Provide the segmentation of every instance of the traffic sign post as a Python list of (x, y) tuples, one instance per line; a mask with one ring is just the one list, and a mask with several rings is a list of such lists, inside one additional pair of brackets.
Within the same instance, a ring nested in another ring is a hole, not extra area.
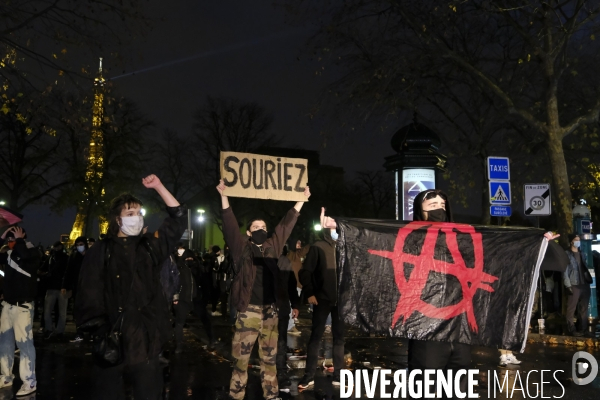
[(510, 205), (511, 201), (510, 182), (506, 181), (489, 181), (490, 205)]
[(505, 157), (493, 157), (491, 156), (487, 158), (488, 176), (488, 180), (499, 180), (510, 181), (510, 173), (509, 158)]
[(490, 204), (490, 216), (494, 217), (498, 217), (498, 225), (501, 225), (501, 217), (509, 217), (511, 214), (511, 207), (506, 207), (511, 204), (510, 183), (510, 163), (508, 157), (501, 157), (491, 156), (487, 158), (487, 174), (489, 182)]
[(496, 217), (510, 217), (512, 213), (511, 207), (509, 206), (491, 206), (490, 209), (490, 215)]
[(525, 216), (546, 216), (551, 215), (551, 195), (550, 184), (524, 184), (524, 200)]
[[(524, 200), (525, 216), (536, 216), (536, 228), (539, 228), (539, 216), (550, 215), (551, 213), (551, 207), (550, 184), (524, 184)], [(539, 292), (540, 315), (543, 316), (542, 281), (542, 276), (540, 273)]]

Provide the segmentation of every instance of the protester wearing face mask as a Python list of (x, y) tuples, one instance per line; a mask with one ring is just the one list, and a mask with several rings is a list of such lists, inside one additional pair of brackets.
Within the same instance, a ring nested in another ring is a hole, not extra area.
[[(63, 282), (61, 293), (64, 296), (72, 298), (75, 305), (77, 294), (77, 284), (84, 256), (88, 250), (87, 237), (81, 236), (75, 239), (75, 250), (71, 254), (68, 261), (68, 265)], [(78, 329), (75, 338), (69, 341), (72, 343), (78, 343), (83, 341), (83, 333)]]
[(333, 336), (333, 386), (340, 386), (340, 371), (344, 366), (344, 325), (338, 313), (337, 301), (338, 297), (337, 292), (336, 243), (339, 236), (335, 229), (322, 229), (322, 239), (314, 243), (310, 248), (299, 273), (300, 280), (303, 288), (304, 295), (313, 306), (313, 317), (311, 334), (307, 348), (307, 355), (305, 373), (297, 385), (300, 390), (306, 389), (314, 384), (314, 378), (317, 366), (318, 355), (328, 316), (331, 312), (331, 329)]
[(106, 367), (97, 366), (93, 374), (96, 381), (96, 387), (92, 392), (96, 398), (111, 399), (124, 397), (123, 374), (128, 375), (133, 387), (133, 397), (137, 399), (159, 399), (163, 390), (163, 374), (158, 355), (172, 336), (172, 321), (169, 306), (165, 299), (160, 279), (160, 270), (162, 263), (172, 252), (187, 226), (187, 211), (172, 195), (155, 175), (149, 175), (141, 181), (146, 188), (155, 190), (165, 203), (168, 215), (156, 232), (143, 233), (144, 221), (141, 211), (142, 201), (130, 194), (123, 194), (112, 200), (108, 216), (109, 225), (106, 238), (100, 241), (86, 252), (81, 268), (75, 309), (77, 325), (99, 334), (111, 330), (119, 331), (123, 349), (124, 361), (116, 366)]
[(33, 337), (34, 299), (36, 292), (37, 280), (36, 273), (40, 260), (40, 254), (33, 244), (26, 240), (27, 236), (25, 230), (19, 227), (11, 227), (4, 232), (0, 239), (0, 247), (7, 239), (9, 250), (1, 255), (0, 264), (6, 264), (7, 266), (4, 272), (2, 310), (0, 320), (0, 388), (5, 388), (13, 385), (14, 377), (13, 371), (15, 352), (15, 343), (20, 351), (19, 373), (22, 385), (16, 395), (21, 396), (36, 392), (37, 386), (35, 369), (36, 363), (36, 352)]
[[(46, 294), (44, 302), (44, 315), (45, 339), (53, 339), (60, 340), (64, 334), (66, 323), (66, 319), (68, 300), (66, 292), (61, 290), (65, 287), (63, 283), (67, 269), (69, 258), (65, 252), (63, 243), (56, 241), (53, 246), (50, 255), (41, 268), (46, 287)], [(52, 319), (52, 312), (55, 308), (55, 304), (58, 304), (58, 320), (55, 328)]]
[[(229, 397), (239, 400), (244, 399), (247, 380), (247, 371), (249, 358), (257, 338), (261, 349), (261, 375), (264, 398), (268, 400), (277, 398), (279, 394), (276, 364), (278, 333), (278, 321), (276, 305), (282, 307), (287, 300), (280, 289), (278, 260), (295, 224), (304, 202), (299, 202), (289, 211), (275, 228), (271, 237), (268, 237), (266, 221), (257, 218), (250, 221), (247, 226), (246, 236), (240, 235), (238, 223), (229, 204), (225, 183), (221, 180), (217, 188), (221, 196), (222, 206), (223, 230), (225, 241), (229, 246), (233, 262), (234, 276), (231, 289), (231, 300), (238, 312), (232, 346), (232, 355), (236, 360), (230, 384)], [(307, 186), (303, 191), (307, 201), (310, 196), (310, 191)]]
[[(471, 346), (466, 344), (417, 340), (409, 340), (408, 355), (408, 364), (409, 370), (422, 369), (437, 369), (445, 371), (452, 370), (466, 369), (470, 368), (471, 362)], [(418, 221), (445, 222), (454, 222), (447, 196), (442, 190), (436, 189), (422, 191), (416, 196), (413, 204), (414, 216), (413, 220)], [(466, 379), (461, 379), (461, 389), (466, 391)]]
[[(571, 246), (566, 252), (569, 262), (566, 269), (563, 274), (563, 279), (568, 297), (567, 304), (566, 320), (569, 333), (575, 336), (584, 336), (588, 329), (588, 308), (591, 292), (589, 280), (591, 276), (588, 271), (587, 265), (579, 249), (581, 243), (579, 236), (572, 234), (568, 236)], [(577, 331), (574, 323), (575, 311), (582, 331)]]

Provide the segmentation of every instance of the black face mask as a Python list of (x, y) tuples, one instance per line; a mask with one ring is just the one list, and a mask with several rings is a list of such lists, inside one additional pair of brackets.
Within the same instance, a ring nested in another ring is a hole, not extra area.
[(262, 245), (267, 239), (267, 233), (264, 229), (260, 229), (255, 231), (251, 232), (251, 238), (254, 243), (258, 245)]
[(446, 210), (440, 208), (435, 210), (427, 211), (427, 221), (438, 222), (447, 222), (447, 215)]

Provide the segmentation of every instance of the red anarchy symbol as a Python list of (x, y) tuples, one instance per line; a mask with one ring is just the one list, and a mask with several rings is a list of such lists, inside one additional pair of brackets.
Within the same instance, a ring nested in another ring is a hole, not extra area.
[[(399, 319), (403, 316), (403, 325), (415, 310), (428, 317), (447, 320), (463, 313), (467, 313), (467, 320), (472, 331), (478, 333), (478, 327), (473, 307), (473, 297), (478, 289), (495, 292), (490, 285), (499, 278), (483, 272), (483, 260), (484, 256), (481, 233), (476, 232), (474, 227), (462, 224), (416, 221), (408, 224), (399, 230), (393, 251), (367, 250), (372, 254), (387, 258), (392, 260), (396, 284), (401, 295), (394, 314), (392, 324), (392, 330)], [(459, 303), (439, 308), (421, 300), (421, 296), (426, 284), (430, 271), (456, 276), (461, 285), (463, 297)], [(458, 247), (457, 232), (470, 234), (473, 242), (474, 258), (474, 268), (467, 268)], [(405, 242), (408, 235), (416, 230), (427, 227), (427, 231), (420, 255), (407, 254), (403, 250)], [(445, 233), (447, 246), (454, 262), (450, 263), (440, 260), (434, 259), (434, 251), (438, 236), (440, 231)], [(415, 266), (407, 280), (404, 272), (404, 262)]]

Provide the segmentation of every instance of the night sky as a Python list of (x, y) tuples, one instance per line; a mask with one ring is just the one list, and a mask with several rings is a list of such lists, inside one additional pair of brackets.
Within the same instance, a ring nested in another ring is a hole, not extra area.
[[(148, 11), (149, 17), (163, 20), (154, 23), (154, 28), (141, 40), (130, 43), (122, 51), (127, 54), (125, 65), (111, 67), (109, 58), (105, 59), (106, 78), (112, 79), (117, 92), (133, 100), (147, 116), (157, 124), (156, 133), (168, 128), (184, 133), (191, 132), (193, 112), (204, 103), (206, 96), (227, 97), (256, 102), (266, 108), (274, 117), (272, 129), (283, 137), (282, 145), (321, 151), (321, 163), (344, 167), (350, 178), (353, 171), (382, 169), (383, 157), (394, 153), (389, 144), (393, 132), (361, 132), (351, 136), (340, 133), (328, 138), (325, 146), (320, 132), (326, 121), (325, 116), (312, 121), (307, 115), (335, 75), (336, 67), (327, 67), (323, 76), (316, 76), (314, 71), (322, 66), (309, 58), (304, 44), (317, 31), (314, 25), (299, 26), (287, 24), (284, 10), (269, 3), (226, 0), (193, 2), (181, 0), (173, 0), (168, 2), (153, 1)], [(58, 240), (60, 233), (69, 233), (74, 219), (75, 209), (58, 216), (52, 214), (44, 207), (32, 207), (25, 210), (26, 218), (23, 225), (28, 229), (30, 239), (35, 243), (49, 244)]]

